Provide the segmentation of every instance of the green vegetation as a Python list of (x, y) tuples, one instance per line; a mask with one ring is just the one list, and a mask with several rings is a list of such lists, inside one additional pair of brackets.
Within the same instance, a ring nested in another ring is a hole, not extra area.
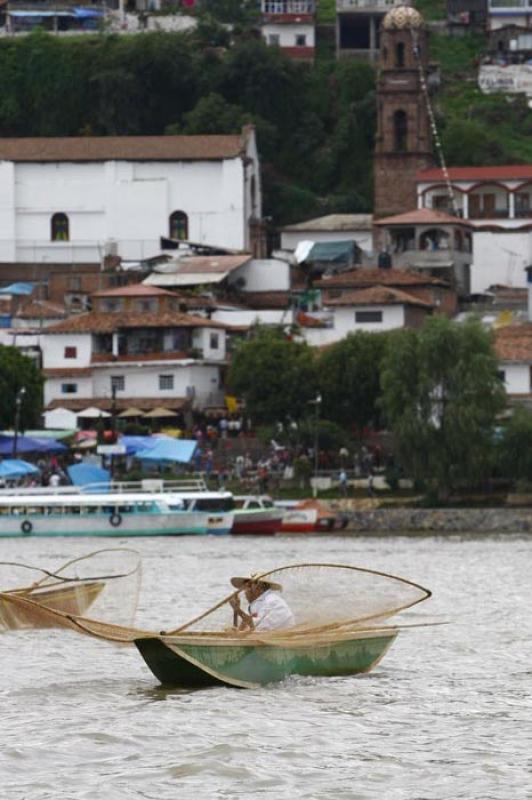
[(440, 499), (446, 499), (452, 489), (489, 476), (493, 449), (493, 433), (497, 413), (505, 406), (504, 390), (497, 373), (497, 362), (492, 346), (491, 335), (475, 319), (459, 325), (443, 317), (430, 318), (421, 331), (404, 330), (395, 336), (382, 364), (382, 405), (389, 426), (393, 434), (396, 457), (408, 476), (426, 486), (429, 492)]
[(23, 387), (25, 391), (22, 397), (20, 411), (20, 430), (38, 426), (42, 407), (42, 389), (43, 381), (40, 371), (31, 359), (22, 355), (17, 348), (0, 345), (0, 429), (10, 429), (14, 428), (16, 401), (17, 394)]

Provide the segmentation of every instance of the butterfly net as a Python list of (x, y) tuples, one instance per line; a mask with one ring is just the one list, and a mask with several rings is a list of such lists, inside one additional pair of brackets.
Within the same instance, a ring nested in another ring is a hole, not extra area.
[(0, 631), (28, 628), (44, 628), (60, 626), (68, 616), (89, 614), (97, 619), (123, 625), (130, 625), (135, 615), (141, 583), (141, 564), (138, 552), (125, 548), (107, 548), (46, 568), (13, 562), (0, 562)]
[[(284, 630), (296, 634), (311, 631), (329, 631), (351, 626), (375, 625), (400, 612), (415, 605), (430, 596), (430, 592), (422, 586), (399, 577), (358, 567), (332, 564), (304, 564), (279, 568), (254, 577), (273, 584), (272, 590), (278, 592), (288, 606), (294, 618), (294, 624)], [(243, 611), (249, 613), (249, 604), (242, 588), (209, 610), (167, 633), (174, 635), (183, 633), (228, 631), (237, 621), (237, 617), (230, 603), (230, 597), (237, 596)], [(260, 631), (260, 621), (256, 627)]]

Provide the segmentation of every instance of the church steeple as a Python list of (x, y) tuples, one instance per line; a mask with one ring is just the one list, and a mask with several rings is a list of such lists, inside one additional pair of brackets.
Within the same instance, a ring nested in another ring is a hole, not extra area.
[(415, 179), (417, 172), (432, 165), (433, 161), (430, 137), (430, 120), (420, 78), (420, 67), (426, 75), (428, 59), (427, 35), (422, 15), (411, 6), (399, 5), (388, 12), (384, 17), (381, 28), (381, 43), (377, 92), (377, 130), (374, 167), (374, 213), (377, 218), (401, 213), (415, 208), (417, 203)]

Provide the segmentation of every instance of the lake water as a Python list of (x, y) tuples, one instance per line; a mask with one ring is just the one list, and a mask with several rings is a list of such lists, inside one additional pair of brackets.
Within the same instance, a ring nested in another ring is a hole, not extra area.
[[(196, 691), (162, 690), (134, 648), (121, 648), (63, 631), (30, 631), (3, 634), (0, 638), (1, 669), (0, 792), (1, 800), (149, 800), (255, 798), (340, 800), (525, 800), (532, 795), (532, 537), (396, 537), (154, 538), (126, 542), (142, 554), (145, 569), (137, 624), (157, 628), (185, 620), (187, 615), (224, 595), (230, 575), (298, 562), (324, 561), (356, 564), (401, 575), (431, 587), (435, 596), (405, 616), (405, 622), (450, 619), (453, 624), (403, 632), (376, 670), (364, 676), (327, 679), (292, 678), (281, 684), (256, 690), (216, 688)], [(125, 540), (1, 540), (0, 559), (54, 566), (73, 556)]]

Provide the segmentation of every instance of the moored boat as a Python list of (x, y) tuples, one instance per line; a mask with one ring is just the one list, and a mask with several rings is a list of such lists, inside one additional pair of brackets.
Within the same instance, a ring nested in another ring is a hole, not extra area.
[(229, 534), (233, 524), (233, 502), (231, 493), (215, 492), (151, 493), (147, 492), (97, 493), (80, 493), (9, 493), (5, 496), (0, 496), (0, 537), (100, 536), (104, 537), (117, 536), (125, 537), (138, 536), (204, 534)]
[(266, 496), (247, 495), (234, 497), (235, 508), (232, 534), (249, 534), (272, 535), (280, 530), (283, 517), (283, 511), (275, 506), (271, 498)]
[(284, 511), (283, 518), (280, 531), (284, 533), (306, 533), (329, 532), (345, 529), (348, 522), (347, 516), (330, 510), (319, 500), (308, 499), (301, 501), (280, 501), (275, 504)]

